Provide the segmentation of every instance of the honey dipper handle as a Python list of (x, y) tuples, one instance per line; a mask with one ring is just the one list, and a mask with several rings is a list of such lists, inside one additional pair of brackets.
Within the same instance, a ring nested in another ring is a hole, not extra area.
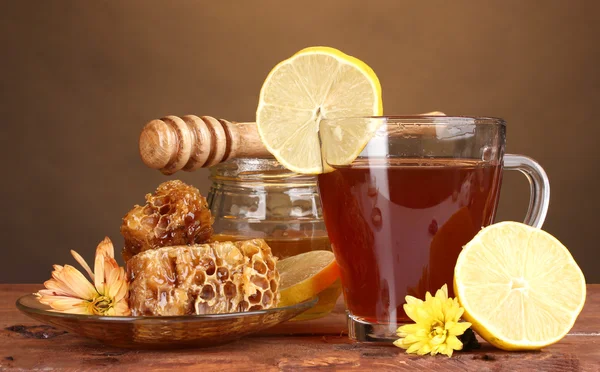
[(146, 124), (141, 133), (139, 141), (139, 149), (142, 160), (148, 167), (159, 170), (163, 173), (169, 175), (181, 170), (190, 171), (203, 167), (209, 167), (232, 158), (241, 157), (270, 157), (271, 155), (262, 143), (255, 123), (233, 123), (228, 121), (207, 116), (200, 117), (191, 115), (181, 117), (173, 116), (167, 116), (158, 120), (153, 120)]

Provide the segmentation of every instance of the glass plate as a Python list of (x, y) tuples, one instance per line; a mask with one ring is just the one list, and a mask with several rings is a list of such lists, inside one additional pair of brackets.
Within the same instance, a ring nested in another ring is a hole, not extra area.
[(32, 318), (64, 330), (97, 340), (112, 346), (132, 348), (161, 348), (202, 347), (215, 346), (234, 341), (242, 337), (268, 328), (290, 319), (313, 307), (317, 303), (318, 297), (296, 305), (265, 310), (222, 314), (177, 316), (103, 316), (72, 314), (68, 314), (51, 311), (49, 306), (41, 304), (32, 293), (18, 299), (16, 305), (19, 310)]

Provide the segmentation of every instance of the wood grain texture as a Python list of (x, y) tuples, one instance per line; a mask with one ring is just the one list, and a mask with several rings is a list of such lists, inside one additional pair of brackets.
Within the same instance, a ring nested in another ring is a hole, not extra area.
[(149, 122), (143, 127), (139, 139), (139, 152), (142, 160), (148, 167), (159, 170), (164, 174), (169, 175), (181, 170), (190, 171), (205, 167), (209, 167), (236, 157), (272, 157), (262, 143), (255, 123), (237, 123), (208, 116), (199, 117), (194, 115), (188, 115), (181, 117), (171, 115)]
[(0, 370), (42, 369), (47, 370), (158, 370), (249, 371), (291, 371), (308, 369), (313, 370), (375, 370), (379, 371), (404, 370), (417, 371), (421, 370), (502, 371), (600, 371), (600, 285), (588, 285), (588, 296), (586, 304), (572, 332), (559, 343), (539, 351), (531, 352), (506, 352), (498, 350), (483, 341), (481, 349), (474, 352), (460, 352), (450, 359), (442, 356), (430, 357), (419, 357), (405, 354), (402, 350), (389, 346), (376, 346), (353, 343), (341, 332), (345, 329), (342, 303), (330, 317), (319, 320), (286, 324), (259, 336), (246, 338), (231, 344), (208, 349), (193, 349), (169, 351), (139, 351), (113, 348), (39, 324), (18, 312), (13, 304), (19, 296), (40, 289), (39, 285), (0, 285)]

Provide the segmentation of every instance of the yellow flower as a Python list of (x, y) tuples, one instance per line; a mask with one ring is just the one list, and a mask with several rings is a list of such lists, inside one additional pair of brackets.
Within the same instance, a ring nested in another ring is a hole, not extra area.
[(97, 246), (93, 273), (83, 258), (76, 252), (72, 250), (71, 253), (76, 260), (83, 267), (90, 277), (93, 284), (77, 269), (69, 265), (62, 266), (58, 265), (53, 266), (52, 278), (44, 283), (45, 289), (40, 291), (35, 294), (40, 302), (50, 306), (55, 311), (76, 314), (101, 315), (130, 315), (130, 310), (128, 304), (128, 284), (124, 269), (119, 267), (114, 257), (114, 248), (111, 240), (107, 237)]
[(409, 353), (415, 353), (419, 355), (432, 354), (430, 355), (444, 354), (450, 357), (454, 350), (461, 350), (463, 346), (457, 336), (462, 335), (472, 324), (468, 322), (458, 322), (464, 311), (459, 304), (457, 299), (448, 298), (447, 286), (445, 285), (438, 291), (434, 297), (427, 291), (425, 301), (406, 295), (405, 313), (416, 323), (401, 326), (397, 330), (397, 336), (402, 337), (393, 343), (397, 346), (404, 349)]

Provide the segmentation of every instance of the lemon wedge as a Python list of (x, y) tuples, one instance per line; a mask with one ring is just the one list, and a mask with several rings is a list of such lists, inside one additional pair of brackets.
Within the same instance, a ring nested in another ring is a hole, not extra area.
[(474, 330), (492, 345), (505, 350), (516, 350), (539, 349), (557, 342), (565, 336), (572, 327), (584, 304), (586, 296), (585, 279), (581, 270), (566, 247), (550, 234), (538, 229), (516, 222), (502, 222), (484, 228), (464, 247), (456, 262), (454, 284), (456, 296), (465, 310), (464, 318), (471, 323)]
[(335, 260), (333, 252), (327, 251), (321, 251), (317, 250), (304, 253), (290, 257), (277, 262), (277, 266), (280, 276), (280, 299), (278, 303), (280, 307), (293, 305), (314, 298), (315, 296), (329, 287), (339, 278), (339, 269)]
[[(381, 85), (373, 70), (365, 63), (336, 49), (328, 47), (311, 47), (302, 50), (275, 66), (264, 81), (261, 91), (256, 116), (256, 121), (259, 134), (265, 146), (283, 166), (295, 172), (307, 174), (317, 174), (332, 170), (322, 164), (321, 145), (326, 146), (328, 142), (335, 142), (335, 149), (327, 158), (337, 164), (347, 164), (357, 157), (370, 139), (379, 123), (374, 121), (356, 120), (330, 128), (319, 135), (319, 127), (322, 119), (328, 119), (382, 115)], [(331, 136), (335, 136), (335, 141), (328, 141)]]

